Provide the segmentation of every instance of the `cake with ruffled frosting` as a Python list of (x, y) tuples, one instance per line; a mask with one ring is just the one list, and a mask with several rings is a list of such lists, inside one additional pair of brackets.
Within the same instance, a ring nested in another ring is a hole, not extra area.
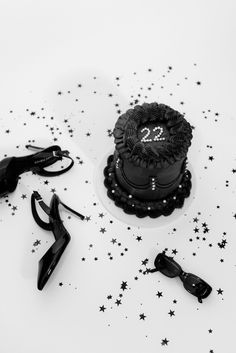
[(117, 205), (123, 208), (125, 212), (142, 217), (149, 215), (151, 217), (157, 217), (161, 215), (169, 215), (177, 207), (182, 207), (185, 197), (189, 196), (191, 187), (191, 173), (186, 169), (187, 161), (187, 155), (188, 149), (191, 144), (192, 134), (192, 128), (181, 113), (164, 104), (152, 103), (143, 103), (145, 104), (136, 106), (120, 116), (117, 121), (113, 132), (116, 146), (114, 154), (108, 158), (107, 166), (104, 171), (105, 177), (105, 184), (108, 190), (108, 196), (114, 200)]

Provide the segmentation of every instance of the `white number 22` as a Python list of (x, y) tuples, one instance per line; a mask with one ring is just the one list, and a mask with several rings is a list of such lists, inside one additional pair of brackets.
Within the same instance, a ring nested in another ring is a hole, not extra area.
[(141, 142), (149, 142), (165, 140), (165, 138), (160, 136), (163, 134), (163, 128), (159, 126), (155, 126), (157, 127), (154, 127), (152, 131), (154, 131), (152, 132), (158, 131), (156, 135), (155, 135), (152, 140), (152, 138), (148, 138), (149, 134), (150, 136), (151, 130), (149, 128), (145, 127), (140, 131), (142, 132), (146, 131), (146, 134), (142, 137)]

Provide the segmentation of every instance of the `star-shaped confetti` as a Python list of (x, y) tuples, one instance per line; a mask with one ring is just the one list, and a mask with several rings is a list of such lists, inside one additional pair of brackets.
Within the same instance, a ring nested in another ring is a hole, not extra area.
[(142, 265), (146, 266), (149, 260), (149, 259), (146, 258), (146, 259), (142, 261)]
[(123, 281), (122, 280), (121, 288), (123, 291), (127, 289), (127, 282)]
[(33, 244), (33, 246), (37, 246), (41, 244), (41, 241), (37, 239)]
[(139, 319), (141, 320), (145, 320), (146, 317), (144, 313), (140, 314), (139, 315)]
[(221, 288), (217, 289), (217, 291), (218, 295), (222, 295), (223, 294), (223, 290)]
[(170, 341), (166, 338), (162, 340), (161, 344), (162, 346), (167, 345), (168, 345), (169, 342)]
[(115, 302), (115, 303), (117, 306), (121, 305), (121, 300), (119, 299), (118, 298)]
[(171, 316), (169, 317), (175, 316), (175, 311), (171, 310), (167, 313)]
[(106, 309), (104, 305), (103, 305), (99, 307), (99, 311), (104, 312)]

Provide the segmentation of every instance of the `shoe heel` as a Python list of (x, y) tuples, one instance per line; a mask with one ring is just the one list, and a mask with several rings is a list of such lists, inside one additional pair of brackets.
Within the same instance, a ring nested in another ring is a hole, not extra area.
[(25, 149), (26, 148), (33, 151), (36, 150), (43, 150), (44, 148), (36, 146), (35, 146), (28, 144), (29, 145), (25, 145)]
[(77, 216), (82, 220), (86, 219), (85, 218), (85, 216), (84, 216), (78, 212), (74, 210), (65, 204), (60, 200), (60, 203), (68, 210), (72, 213)]

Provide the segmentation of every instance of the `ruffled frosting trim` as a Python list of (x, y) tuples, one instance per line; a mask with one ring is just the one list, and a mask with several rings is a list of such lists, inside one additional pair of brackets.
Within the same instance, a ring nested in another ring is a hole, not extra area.
[[(113, 132), (117, 151), (122, 158), (127, 159), (135, 165), (144, 168), (154, 169), (155, 168), (165, 168), (186, 156), (188, 149), (191, 144), (192, 134), (192, 127), (186, 120), (182, 114), (166, 105), (155, 103), (145, 103), (142, 105), (138, 105), (133, 108), (128, 110), (118, 118)], [(163, 123), (167, 126), (169, 134), (169, 138), (159, 147), (148, 145), (140, 141), (137, 135), (139, 126), (148, 122), (158, 122)]]

